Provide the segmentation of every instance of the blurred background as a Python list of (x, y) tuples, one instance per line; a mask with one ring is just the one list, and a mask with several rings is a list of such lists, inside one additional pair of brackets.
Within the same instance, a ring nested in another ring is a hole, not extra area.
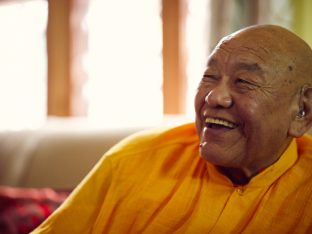
[(309, 24), (312, 20), (312, 0), (0, 0), (0, 234), (22, 234), (30, 232), (51, 214), (111, 147), (127, 136), (148, 127), (157, 127), (161, 125), (175, 125), (182, 122), (194, 120), (193, 101), (197, 86), (202, 76), (208, 55), (219, 39), (236, 30), (249, 25), (268, 23), (281, 25), (295, 32), (312, 46), (312, 30)]
[(193, 100), (197, 85), (201, 77), (208, 54), (219, 39), (225, 35), (245, 26), (266, 23), (278, 24), (292, 30), (312, 45), (312, 31), (308, 25), (312, 20), (312, 1), (306, 0), (130, 0), (0, 0), (0, 130), (13, 130), (38, 128), (51, 119), (59, 118), (82, 119), (97, 126), (110, 126), (127, 127), (158, 124), (168, 116), (181, 116), (190, 120), (194, 119)]

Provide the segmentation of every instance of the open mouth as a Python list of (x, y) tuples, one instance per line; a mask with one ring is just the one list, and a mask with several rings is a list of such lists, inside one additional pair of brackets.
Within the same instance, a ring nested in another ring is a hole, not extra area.
[(217, 129), (230, 129), (230, 130), (235, 128), (239, 125), (237, 124), (223, 119), (213, 118), (208, 117), (205, 119), (205, 123), (208, 128)]

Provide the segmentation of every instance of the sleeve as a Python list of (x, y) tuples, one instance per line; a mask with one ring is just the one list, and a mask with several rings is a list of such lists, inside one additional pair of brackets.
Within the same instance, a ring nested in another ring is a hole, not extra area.
[(103, 200), (104, 200), (111, 183), (112, 175), (112, 169), (110, 157), (103, 157), (99, 162), (76, 188), (64, 203), (45, 221), (30, 234), (57, 233), (69, 233), (73, 234), (78, 233), (90, 233), (93, 224), (101, 208)]

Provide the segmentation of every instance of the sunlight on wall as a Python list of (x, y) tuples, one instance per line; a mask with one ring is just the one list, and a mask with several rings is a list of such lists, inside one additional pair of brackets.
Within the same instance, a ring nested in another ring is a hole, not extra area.
[(89, 119), (112, 125), (124, 126), (153, 124), (159, 121), (162, 117), (162, 53), (162, 25), (160, 13), (160, 0), (134, 0), (130, 1), (126, 0), (94, 0), (90, 2), (90, 6), (86, 21), (89, 34), (89, 53), (85, 58), (86, 70), (88, 70), (89, 80), (85, 92), (86, 98), (89, 104), (88, 115)]
[(210, 13), (209, 8), (210, 0), (188, 0), (188, 14), (186, 24), (186, 43), (188, 55), (187, 74), (187, 84), (188, 82), (187, 91), (187, 111), (186, 115), (190, 118), (194, 118), (195, 114), (194, 109), (194, 99), (196, 91), (203, 74), (207, 60), (209, 49), (210, 42), (208, 37), (210, 30), (209, 25), (210, 27), (209, 21)]
[(294, 16), (293, 25), (292, 25), (295, 32), (307, 42), (312, 49), (312, 32), (311, 28), (312, 14), (312, 1), (308, 0), (303, 0), (299, 1), (291, 0), (294, 11)]
[(1, 110), (0, 119), (0, 129), (11, 129), (30, 128), (38, 126), (45, 120), (46, 112), (46, 71), (47, 69), (45, 35), (47, 19), (47, 1), (25, 1), (24, 3), (4, 4), (0, 6), (0, 26), (1, 30), (0, 45), (0, 106)]

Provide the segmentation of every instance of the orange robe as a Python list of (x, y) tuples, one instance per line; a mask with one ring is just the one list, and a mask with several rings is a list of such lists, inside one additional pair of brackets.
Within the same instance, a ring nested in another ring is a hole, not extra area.
[(227, 177), (217, 171), (214, 166), (202, 159), (199, 155), (199, 143), (194, 124), (188, 124), (170, 129), (165, 129), (137, 134), (124, 140), (111, 149), (81, 183), (62, 206), (36, 230), (32, 234), (43, 233), (97, 233), (114, 234), (137, 233), (159, 234), (186, 233), (192, 234), (213, 233), (221, 234), (226, 233), (312, 233), (312, 138), (307, 135), (298, 139), (294, 139), (278, 161), (257, 175), (246, 186), (234, 186)]

